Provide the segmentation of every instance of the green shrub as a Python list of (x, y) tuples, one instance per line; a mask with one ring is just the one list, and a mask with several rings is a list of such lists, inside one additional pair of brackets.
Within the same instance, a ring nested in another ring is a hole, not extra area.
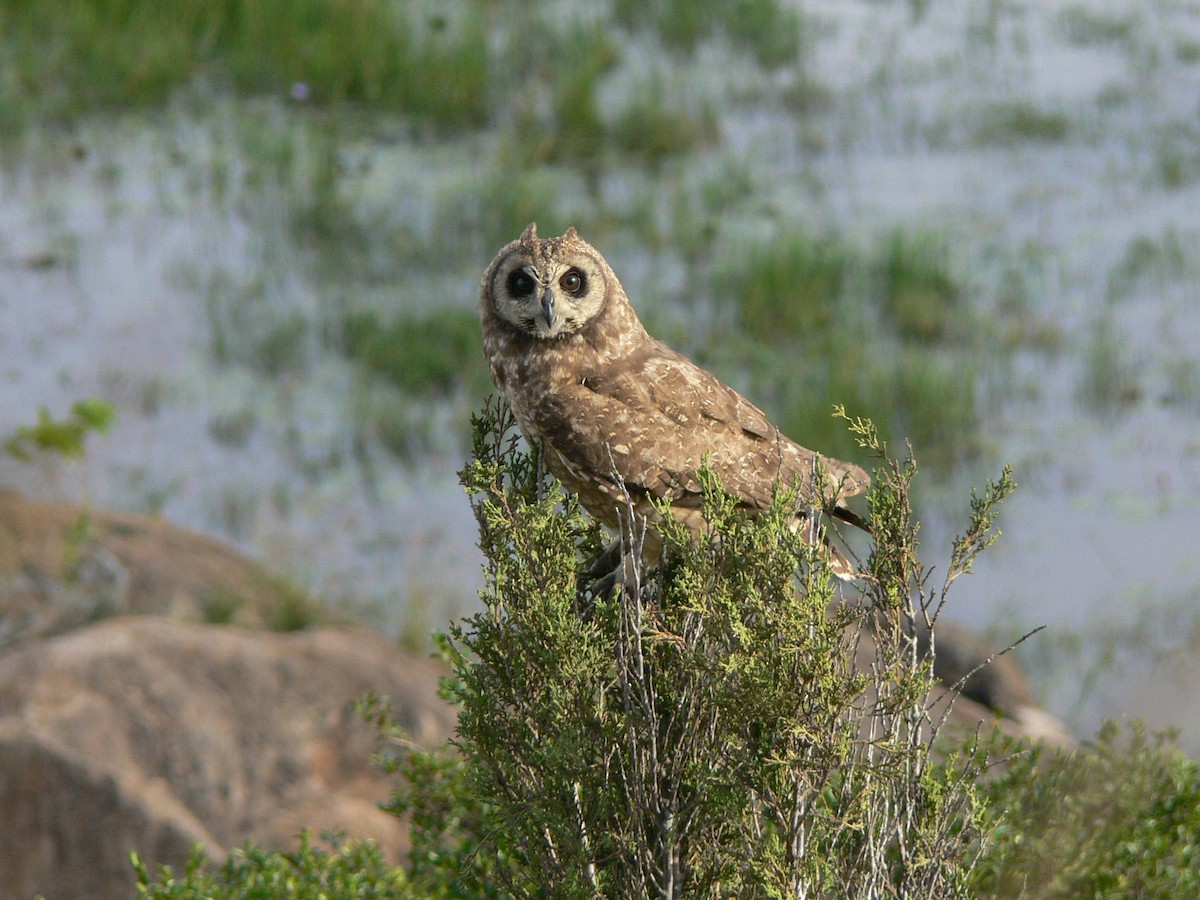
[(1108, 722), (1092, 744), (1071, 753), (1044, 752), (1034, 747), (1014, 757), (1000, 777), (982, 783), (982, 798), (995, 825), (989, 832), (989, 847), (975, 871), (973, 883), (981, 896), (1059, 898), (1094, 897), (1200, 897), (1200, 766), (1169, 746), (1163, 736), (1151, 737), (1136, 722), (1123, 730)]
[(253, 846), (233, 851), (225, 863), (215, 866), (200, 849), (193, 853), (183, 874), (177, 875), (166, 865), (152, 873), (135, 852), (131, 856), (137, 881), (137, 896), (149, 900), (295, 900), (349, 900), (353, 898), (399, 898), (421, 895), (410, 892), (403, 868), (388, 866), (377, 844), (369, 841), (348, 842), (328, 850), (313, 846), (310, 836), (304, 832), (299, 848), (293, 852), (267, 851)]
[[(914, 617), (932, 616), (937, 605), (925, 591), (907, 499), (912, 464), (884, 462), (870, 495), (877, 542), (866, 565), (872, 579), (867, 603), (829, 607), (834, 588), (821, 556), (788, 527), (792, 509), (783, 493), (772, 510), (754, 519), (723, 493), (711, 471), (701, 471), (710, 538), (692, 545), (679, 526), (663, 526), (680, 549), (664, 567), (638, 569), (633, 581), (609, 596), (591, 597), (581, 569), (601, 545), (595, 524), (542, 475), (536, 457), (519, 452), (508, 412), (490, 407), (476, 423), (474, 459), (461, 474), (477, 515), (486, 563), (483, 611), (452, 628), (443, 650), (455, 669), (445, 692), (460, 708), (456, 756), (401, 747), (390, 765), (404, 776), (393, 805), (414, 821), (413, 884), (432, 895), (681, 896), (883, 895), (963, 897), (977, 835), (969, 770), (960, 762), (936, 766), (929, 753), (938, 725), (926, 713), (932, 676), (908, 637)], [(976, 502), (971, 528), (955, 545), (946, 586), (992, 541), (995, 507), (1012, 487), (1007, 474)], [(872, 664), (862, 664), (851, 649), (868, 634), (876, 646)], [(870, 447), (879, 448), (870, 424), (854, 422), (855, 433)]]

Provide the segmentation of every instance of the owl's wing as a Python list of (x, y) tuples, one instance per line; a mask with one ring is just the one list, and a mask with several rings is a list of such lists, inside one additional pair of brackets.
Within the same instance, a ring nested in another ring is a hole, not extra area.
[[(671, 499), (678, 506), (698, 506), (702, 490), (696, 476), (705, 453), (726, 490), (752, 508), (768, 508), (777, 481), (796, 486), (809, 497), (818, 454), (792, 442), (772, 425), (762, 411), (704, 369), (657, 341), (650, 341), (644, 349), (544, 401), (535, 415), (537, 431), (569, 468), (604, 478), (619, 476), (629, 489)], [(820, 493), (835, 504), (865, 489), (869, 481), (865, 472), (856, 465), (821, 457), (826, 480)]]

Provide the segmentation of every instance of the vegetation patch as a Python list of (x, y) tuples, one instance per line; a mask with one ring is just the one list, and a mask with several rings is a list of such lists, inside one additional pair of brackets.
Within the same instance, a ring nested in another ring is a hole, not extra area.
[(1038, 898), (1109, 897), (1183, 897), (1200, 895), (1200, 766), (1170, 746), (1164, 736), (1151, 737), (1136, 723), (1123, 730), (1109, 722), (1090, 747), (1067, 755), (1028, 747), (1010, 760), (1000, 777), (981, 783), (982, 798), (996, 824), (989, 835), (990, 846), (973, 875), (980, 896), (1025, 897), (1034, 884)]
[(1065, 140), (1071, 132), (1070, 120), (1063, 112), (1041, 109), (1025, 101), (994, 104), (984, 109), (975, 128), (975, 141), (982, 145), (1003, 145), (1008, 146), (1024, 143), (1057, 143)]
[(950, 465), (974, 455), (980, 448), (977, 385), (988, 350), (971, 344), (980, 340), (963, 284), (952, 271), (945, 242), (930, 234), (896, 230), (875, 251), (862, 250), (835, 236), (813, 237), (804, 232), (788, 233), (771, 242), (732, 251), (713, 277), (715, 295), (734, 298), (738, 317), (736, 334), (715, 334), (706, 353), (722, 376), (761, 400), (784, 430), (835, 456), (853, 451), (845, 433), (828, 415), (832, 397), (855, 411), (871, 410), (882, 432), (895, 447), (911, 439), (933, 465)]
[[(611, 594), (592, 595), (584, 568), (602, 543), (596, 525), (545, 476), (536, 458), (519, 451), (511, 415), (492, 405), (476, 421), (473, 459), (463, 471), (486, 557), (484, 610), (454, 626), (439, 644), (453, 671), (442, 689), (461, 710), (455, 748), (416, 749), (380, 697), (366, 696), (359, 709), (392, 743), (382, 762), (400, 778), (389, 808), (411, 821), (412, 849), (402, 866), (389, 866), (371, 842), (316, 848), (306, 834), (294, 853), (244, 848), (218, 866), (196, 852), (183, 873), (150, 870), (132, 855), (140, 897), (238, 897), (767, 896), (1023, 896), (1036, 884), (1038, 896), (1194, 896), (1200, 889), (1200, 767), (1139, 727), (1105, 727), (1091, 747), (1060, 755), (998, 738), (958, 754), (927, 706), (933, 676), (908, 639), (914, 622), (935, 628), (949, 588), (996, 538), (997, 507), (1014, 488), (1008, 470), (972, 497), (970, 522), (952, 545), (943, 586), (935, 587), (915, 554), (919, 529), (908, 504), (915, 462), (886, 458), (871, 423), (852, 419), (850, 429), (879, 460), (868, 497), (874, 526), (865, 605), (830, 605), (832, 586), (820, 554), (796, 538), (786, 495), (766, 514), (750, 519), (722, 490), (711, 472), (701, 471), (709, 536), (697, 544), (665, 525), (679, 551), (666, 565), (637, 571)], [(870, 666), (852, 662), (862, 639), (876, 648)], [(977, 780), (986, 762), (1003, 763)]]
[(219, 865), (212, 862), (202, 850), (194, 851), (183, 872), (176, 873), (167, 865), (152, 873), (136, 852), (131, 855), (138, 897), (148, 900), (191, 900), (202, 897), (211, 900), (239, 900), (243, 898), (276, 898), (280, 900), (316, 900), (320, 898), (386, 898), (411, 897), (403, 869), (388, 865), (379, 846), (371, 841), (343, 842), (324, 847), (315, 844), (306, 831), (301, 836), (300, 846), (293, 852), (268, 851), (252, 846), (233, 850), (225, 863)]
[[(877, 542), (869, 559), (871, 603), (831, 607), (833, 584), (819, 553), (793, 533), (787, 494), (762, 517), (747, 517), (707, 469), (700, 471), (709, 536), (695, 545), (663, 510), (667, 540), (680, 551), (656, 570), (642, 569), (612, 594), (592, 595), (582, 569), (602, 545), (595, 522), (581, 515), (577, 502), (544, 479), (536, 458), (518, 452), (511, 415), (494, 405), (476, 423), (474, 459), (461, 475), (475, 509), (486, 559), (484, 610), (453, 627), (442, 646), (455, 671), (446, 692), (459, 707), (458, 754), (422, 753), (400, 744), (392, 765), (406, 777), (393, 805), (416, 823), (410, 874), (414, 888), (435, 894), (451, 878), (470, 895), (643, 896), (911, 895), (964, 896), (977, 834), (965, 761), (934, 765), (925, 710), (933, 675), (904, 639), (906, 621), (936, 617), (937, 600), (913, 602), (911, 588), (925, 598), (906, 501), (912, 463), (883, 463), (870, 494)], [(970, 527), (952, 550), (947, 587), (993, 539), (994, 510), (1012, 488), (1007, 473), (978, 499)], [(874, 641), (875, 665), (860, 668), (851, 649), (859, 639)], [(880, 450), (870, 424), (850, 423), (869, 451)], [(386, 710), (370, 702), (367, 712), (387, 728)]]
[(879, 269), (882, 283), (883, 305), (897, 332), (902, 338), (929, 343), (936, 343), (955, 336), (957, 331), (965, 326), (966, 310), (962, 304), (963, 288), (950, 271), (949, 250), (943, 238), (925, 233), (912, 233), (898, 228), (885, 244)]
[(822, 343), (845, 316), (848, 303), (846, 288), (853, 267), (862, 263), (844, 241), (835, 236), (814, 236), (804, 232), (790, 232), (766, 244), (755, 243), (737, 248), (728, 254), (729, 261), (714, 276), (714, 295), (730, 298), (736, 305), (738, 323), (749, 337), (770, 342), (791, 340), (807, 346)]
[(1125, 410), (1139, 403), (1144, 393), (1141, 367), (1134, 358), (1131, 349), (1114, 329), (1110, 319), (1106, 318), (1094, 328), (1084, 351), (1082, 374), (1076, 388), (1076, 397), (1091, 410), (1098, 413), (1111, 414)]
[(444, 17), (415, 18), (405, 8), (376, 0), (290, 0), (275, 5), (243, 0), (184, 0), (166, 5), (149, 0), (74, 0), (56, 5), (52, 16), (44, 4), (32, 2), (9, 3), (0, 8), (0, 88), (5, 94), (3, 106), (20, 114), (63, 118), (111, 107), (145, 106), (161, 103), (175, 88), (203, 74), (230, 80), (240, 91), (278, 93), (301, 101), (366, 103), (417, 117), (448, 129), (481, 125), (486, 113), (488, 50), (480, 4), (454, 22)]
[(720, 0), (704, 3), (693, 3), (686, 0), (615, 0), (614, 11), (617, 21), (631, 29), (650, 27), (654, 29), (663, 45), (675, 52), (691, 56), (699, 45), (717, 36), (722, 36), (738, 49), (749, 54), (764, 69), (775, 69), (796, 63), (803, 49), (804, 22), (795, 7), (777, 0)]
[(398, 315), (387, 322), (375, 309), (348, 310), (341, 318), (340, 349), (350, 358), (359, 362), (367, 371), (412, 394), (423, 395), (443, 395), (463, 386), (484, 394), (489, 380), (479, 346), (480, 341), (478, 315), (472, 310), (443, 310), (427, 316)]

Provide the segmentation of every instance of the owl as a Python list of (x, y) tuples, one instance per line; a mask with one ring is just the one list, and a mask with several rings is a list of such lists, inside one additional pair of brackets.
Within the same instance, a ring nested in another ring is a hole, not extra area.
[[(517, 239), (502, 248), (489, 266), (481, 283), (480, 306), (484, 349), (493, 382), (513, 412), (524, 437), (540, 448), (547, 468), (591, 515), (616, 531), (629, 504), (648, 523), (643, 554), (654, 560), (663, 547), (652, 499), (670, 499), (670, 513), (697, 537), (704, 531), (698, 471), (706, 454), (725, 491), (752, 512), (768, 509), (779, 484), (797, 489), (797, 526), (804, 525), (814, 507), (865, 528), (867, 524), (841, 505), (845, 498), (865, 491), (869, 478), (858, 465), (821, 457), (784, 436), (762, 411), (709, 372), (648, 334), (605, 258), (570, 227), (562, 236), (540, 239), (532, 222)], [(832, 572), (845, 579), (857, 576), (845, 556), (825, 545)], [(816, 529), (803, 529), (817, 541)]]

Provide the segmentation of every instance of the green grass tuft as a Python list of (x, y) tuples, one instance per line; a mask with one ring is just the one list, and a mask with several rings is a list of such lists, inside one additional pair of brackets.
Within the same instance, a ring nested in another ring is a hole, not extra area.
[(756, 244), (734, 250), (714, 278), (716, 295), (731, 298), (736, 304), (739, 323), (750, 337), (773, 342), (788, 338), (803, 343), (820, 341), (832, 330), (845, 297), (845, 288), (850, 269), (856, 263), (842, 239), (830, 236), (813, 236), (803, 232), (792, 232), (764, 245)]
[(1090, 340), (1084, 351), (1082, 376), (1076, 390), (1077, 399), (1094, 412), (1111, 414), (1123, 411), (1139, 403), (1143, 397), (1142, 372), (1132, 356), (1130, 347), (1121, 341), (1111, 322), (1107, 318), (1096, 327)]
[(478, 316), (473, 310), (446, 310), (424, 317), (401, 315), (386, 323), (375, 310), (352, 310), (343, 315), (341, 325), (341, 350), (349, 357), (361, 363), (370, 373), (411, 394), (429, 396), (444, 395), (459, 387), (466, 386), (481, 394), (486, 391), (488, 377), (479, 346), (480, 338)]
[(1021, 143), (1056, 143), (1065, 140), (1070, 135), (1071, 125), (1066, 113), (1040, 109), (1027, 102), (1018, 102), (994, 104), (984, 109), (975, 131), (975, 140), (982, 145), (997, 145), (1006, 146)]
[(923, 233), (911, 234), (897, 228), (885, 246), (880, 266), (883, 290), (883, 304), (900, 336), (917, 341), (938, 342), (954, 336), (955, 330), (963, 325), (965, 311), (961, 303), (963, 289), (951, 272), (946, 243), (939, 236)]
[(612, 143), (618, 149), (655, 168), (671, 157), (692, 153), (716, 141), (718, 130), (715, 114), (709, 109), (697, 115), (680, 109), (665, 100), (660, 83), (652, 82), (650, 86), (634, 92), (634, 100), (621, 111), (610, 131)]
[(803, 50), (803, 20), (795, 7), (777, 0), (715, 0), (703, 3), (680, 0), (615, 0), (614, 14), (618, 22), (630, 29), (653, 28), (664, 47), (677, 54), (690, 55), (702, 44), (718, 36), (724, 37), (737, 49), (750, 55), (761, 68), (771, 70), (798, 62)]

